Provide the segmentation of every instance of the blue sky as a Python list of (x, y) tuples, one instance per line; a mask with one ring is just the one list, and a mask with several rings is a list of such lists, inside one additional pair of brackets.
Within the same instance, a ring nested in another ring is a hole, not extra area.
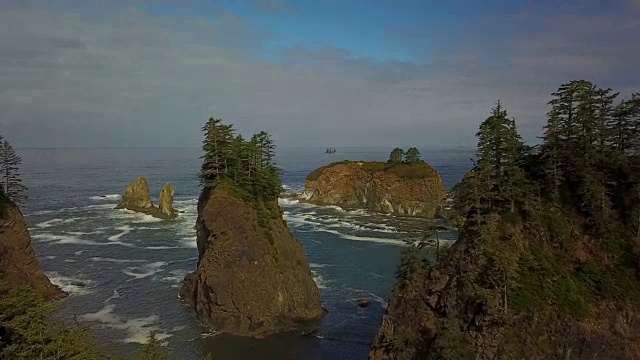
[(221, 117), (246, 134), (264, 129), (272, 133), (280, 145), (343, 146), (347, 145), (428, 146), (474, 146), (477, 128), (497, 99), (501, 99), (527, 141), (535, 141), (544, 122), (548, 97), (561, 83), (581, 78), (621, 91), (621, 97), (640, 90), (640, 45), (636, 34), (640, 33), (640, 0), (512, 1), (324, 0), (155, 1), (7, 0), (0, 3), (0, 104), (0, 132), (19, 146), (198, 146), (201, 123), (210, 116)]

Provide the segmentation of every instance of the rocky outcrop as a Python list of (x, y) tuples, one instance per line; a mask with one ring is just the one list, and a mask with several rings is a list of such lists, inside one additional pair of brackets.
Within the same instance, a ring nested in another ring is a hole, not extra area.
[(134, 182), (127, 186), (123, 194), (120, 202), (115, 209), (125, 209), (146, 214), (163, 219), (173, 219), (177, 217), (178, 213), (172, 206), (173, 202), (174, 190), (169, 183), (165, 184), (160, 193), (159, 200), (159, 207), (154, 206), (151, 200), (148, 182), (145, 176), (139, 176)]
[[(615, 275), (619, 268), (608, 274), (601, 273), (596, 264), (611, 258), (585, 260), (585, 248), (593, 247), (593, 241), (579, 231), (579, 224), (573, 223), (574, 228), (569, 227), (564, 246), (577, 249), (576, 258), (568, 257), (557, 248), (544, 245), (552, 243), (557, 234), (551, 234), (547, 228), (526, 223), (516, 224), (492, 214), (480, 225), (467, 221), (457, 242), (449, 248), (445, 256), (431, 269), (422, 268), (399, 280), (392, 292), (387, 310), (369, 356), (371, 360), (474, 359), (640, 359), (640, 314), (637, 300), (630, 300), (638, 290), (636, 277), (627, 273)], [(562, 213), (553, 213), (551, 217), (558, 218)]]
[(292, 235), (283, 220), (276, 200), (247, 203), (235, 196), (227, 185), (220, 184), (213, 190), (206, 190), (201, 194), (198, 206), (197, 231), (198, 261), (197, 270), (185, 277), (179, 296), (195, 310), (199, 319), (219, 331), (245, 336), (262, 337), (272, 333), (304, 328), (315, 323), (323, 317), (325, 313), (321, 306), (319, 291), (312, 277), (308, 261), (303, 247)]
[(59, 288), (51, 283), (40, 267), (33, 248), (31, 244), (31, 239), (29, 234), (23, 217), (18, 207), (14, 204), (6, 199), (0, 200), (0, 278), (6, 285), (11, 286), (29, 285), (48, 298), (60, 298), (68, 295)]
[(430, 218), (434, 217), (445, 196), (444, 185), (438, 172), (425, 163), (389, 165), (379, 162), (339, 162), (317, 169), (308, 176), (302, 199), (320, 205), (335, 205), (346, 208), (360, 208), (383, 213)]
[(173, 208), (173, 198), (175, 191), (170, 183), (166, 183), (163, 187), (160, 193), (159, 198), (159, 204), (158, 208), (160, 213), (164, 216), (168, 218), (173, 218), (177, 217), (178, 212)]

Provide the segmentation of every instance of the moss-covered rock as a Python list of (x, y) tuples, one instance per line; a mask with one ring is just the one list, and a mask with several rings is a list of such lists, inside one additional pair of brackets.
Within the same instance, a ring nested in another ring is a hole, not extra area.
[(307, 179), (303, 199), (312, 203), (323, 205), (335, 205), (347, 208), (360, 208), (377, 212), (431, 218), (435, 216), (445, 196), (444, 185), (438, 172), (427, 164), (423, 162), (415, 164), (388, 164), (381, 162), (364, 162), (344, 161), (319, 168), (310, 173)]

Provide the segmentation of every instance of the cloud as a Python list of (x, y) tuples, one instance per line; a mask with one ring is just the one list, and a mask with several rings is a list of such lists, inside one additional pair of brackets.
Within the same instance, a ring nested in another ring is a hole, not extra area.
[[(640, 74), (636, 64), (640, 54), (634, 34), (640, 33), (640, 25), (634, 13), (591, 15), (565, 13), (550, 15), (522, 13), (510, 19), (483, 18), (458, 28), (434, 27), (394, 29), (390, 36), (415, 50), (422, 57), (420, 62), (384, 61), (354, 57), (349, 51), (326, 44), (309, 44), (278, 50), (268, 62), (262, 56), (273, 35), (238, 14), (219, 12), (215, 18), (154, 16), (144, 11), (120, 8), (106, 15), (96, 16), (34, 6), (0, 11), (0, 110), (0, 131), (17, 146), (199, 146), (201, 124), (211, 116), (221, 117), (246, 134), (264, 129), (272, 133), (279, 145), (334, 145), (443, 146), (474, 145), (477, 128), (497, 99), (502, 99), (510, 114), (516, 117), (525, 139), (534, 139), (543, 124), (549, 95), (560, 83), (579, 78), (592, 79), (601, 85), (625, 92), (640, 89)], [(269, 1), (274, 10), (280, 2)], [(424, 46), (424, 39), (430, 39), (428, 47)]]

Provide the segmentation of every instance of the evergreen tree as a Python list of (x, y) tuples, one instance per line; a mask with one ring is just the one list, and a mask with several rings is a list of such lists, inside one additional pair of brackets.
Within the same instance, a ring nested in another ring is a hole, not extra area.
[(156, 337), (156, 332), (154, 331), (150, 333), (148, 341), (138, 350), (134, 356), (133, 360), (170, 360), (170, 356), (168, 351)]
[(398, 148), (394, 148), (390, 154), (390, 157), (387, 163), (392, 164), (398, 164), (402, 162), (404, 158), (405, 154), (403, 149)]
[(405, 155), (405, 162), (409, 164), (413, 164), (418, 163), (421, 161), (420, 157), (420, 153), (417, 148), (413, 147), (412, 147), (407, 150), (407, 151)]
[(507, 117), (507, 113), (498, 101), (491, 114), (480, 126), (479, 132), (477, 133), (478, 141), (477, 161), (474, 171), (477, 175), (477, 180), (481, 181), (480, 185), (484, 194), (481, 207), (491, 210), (501, 210), (507, 203), (511, 212), (515, 211), (515, 202), (522, 201), (521, 194), (524, 185), (525, 177), (520, 167), (523, 156), (524, 146), (517, 131), (514, 120)]
[(233, 130), (232, 125), (226, 125), (221, 123), (221, 119), (216, 119), (210, 118), (204, 126), (205, 138), (203, 142), (203, 149), (205, 153), (202, 157), (203, 161), (200, 174), (201, 184), (206, 187), (210, 187), (215, 186), (221, 174), (228, 174), (229, 158), (232, 154)]
[(2, 178), (2, 188), (4, 195), (16, 203), (21, 204), (26, 200), (25, 192), (26, 188), (22, 183), (19, 172), (20, 165), (22, 160), (16, 153), (8, 141), (4, 140), (0, 145), (0, 175)]

